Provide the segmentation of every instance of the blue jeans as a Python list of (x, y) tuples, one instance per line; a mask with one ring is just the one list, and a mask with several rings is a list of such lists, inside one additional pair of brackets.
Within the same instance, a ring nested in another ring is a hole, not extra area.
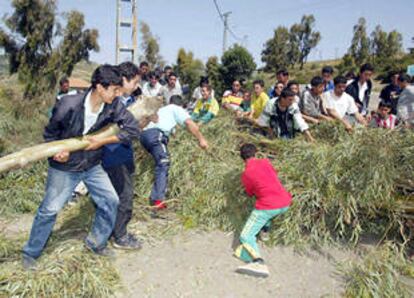
[(168, 142), (168, 137), (159, 129), (154, 128), (143, 131), (140, 137), (140, 141), (143, 146), (152, 156), (155, 162), (155, 180), (152, 189), (150, 197), (151, 201), (160, 200), (160, 201), (164, 200), (166, 195), (168, 182), (168, 173), (170, 165), (169, 153), (167, 148)]
[(116, 220), (118, 201), (118, 197), (109, 179), (107, 174), (99, 164), (83, 172), (72, 172), (57, 170), (49, 166), (46, 188), (46, 193), (34, 219), (29, 239), (23, 249), (23, 254), (27, 255), (33, 258), (38, 258), (41, 254), (53, 229), (57, 215), (71, 196), (73, 190), (80, 181), (83, 181), (87, 187), (96, 206), (95, 218), (90, 232), (85, 241), (88, 246), (95, 250), (103, 248), (107, 245), (107, 241), (111, 234)]

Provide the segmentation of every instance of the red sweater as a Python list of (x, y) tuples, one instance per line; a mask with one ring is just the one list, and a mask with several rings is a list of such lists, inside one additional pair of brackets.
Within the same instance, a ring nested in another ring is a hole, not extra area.
[(278, 178), (277, 173), (268, 159), (261, 159), (251, 158), (247, 160), (245, 169), (242, 174), (241, 179), (246, 191), (247, 195), (256, 197), (256, 201), (255, 208), (259, 210), (265, 210), (278, 209), (288, 207), (291, 203), (291, 194), (285, 190)]

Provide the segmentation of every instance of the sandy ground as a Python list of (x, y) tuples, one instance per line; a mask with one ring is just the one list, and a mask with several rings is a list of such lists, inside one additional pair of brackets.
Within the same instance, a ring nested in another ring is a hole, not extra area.
[[(350, 251), (334, 249), (326, 249), (322, 252), (312, 251), (304, 253), (298, 253), (291, 247), (267, 247), (261, 244), (261, 251), (270, 271), (270, 277), (266, 279), (250, 277), (236, 273), (235, 269), (244, 263), (232, 256), (233, 248), (237, 242), (233, 234), (228, 234), (218, 231), (205, 232), (197, 230), (181, 231), (176, 234), (170, 234), (164, 239), (143, 237), (146, 239), (142, 250), (136, 252), (116, 251), (117, 255), (113, 263), (121, 275), (122, 289), (117, 293), (117, 297), (256, 297), (340, 297), (343, 289), (343, 282), (336, 270), (336, 263), (355, 257)], [(0, 220), (0, 230), (8, 237), (29, 233), (33, 218), (32, 214)], [(144, 231), (146, 235), (156, 222), (136, 222), (134, 230)], [(168, 224), (159, 223), (164, 226), (168, 229)]]
[(312, 251), (305, 254), (296, 253), (291, 247), (278, 247), (270, 248), (262, 246), (262, 253), (270, 271), (270, 277), (266, 279), (250, 277), (238, 274), (234, 270), (243, 263), (232, 256), (234, 236), (217, 231), (212, 232), (188, 231), (175, 236), (171, 239), (154, 244), (144, 246), (140, 252), (122, 252), (118, 254), (115, 264), (121, 275), (124, 288), (117, 296), (122, 297), (268, 297), (338, 297), (343, 290), (341, 277), (336, 274), (336, 262), (345, 260), (353, 257), (351, 252), (335, 250), (320, 252)]

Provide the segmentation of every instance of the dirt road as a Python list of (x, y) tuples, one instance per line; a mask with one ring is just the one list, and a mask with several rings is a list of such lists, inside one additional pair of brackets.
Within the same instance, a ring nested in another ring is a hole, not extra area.
[(329, 254), (313, 252), (305, 254), (298, 254), (290, 247), (267, 248), (262, 246), (262, 252), (271, 272), (270, 277), (266, 279), (249, 277), (238, 274), (233, 271), (242, 263), (232, 256), (232, 251), (233, 236), (218, 231), (210, 232), (191, 231), (182, 233), (169, 240), (145, 246), (141, 251), (133, 253), (118, 253), (116, 265), (120, 273), (124, 287), (123, 291), (118, 293), (118, 297), (256, 297), (339, 297), (342, 290), (342, 280), (336, 273), (335, 262), (344, 260), (353, 256), (350, 252), (334, 250), (329, 250)]

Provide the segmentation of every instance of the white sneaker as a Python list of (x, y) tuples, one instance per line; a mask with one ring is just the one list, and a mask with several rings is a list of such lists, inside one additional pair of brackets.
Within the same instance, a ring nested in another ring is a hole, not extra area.
[(263, 277), (265, 278), (269, 276), (269, 271), (266, 265), (265, 264), (261, 264), (257, 262), (251, 262), (246, 265), (240, 266), (236, 269), (236, 273), (244, 274), (257, 277)]

